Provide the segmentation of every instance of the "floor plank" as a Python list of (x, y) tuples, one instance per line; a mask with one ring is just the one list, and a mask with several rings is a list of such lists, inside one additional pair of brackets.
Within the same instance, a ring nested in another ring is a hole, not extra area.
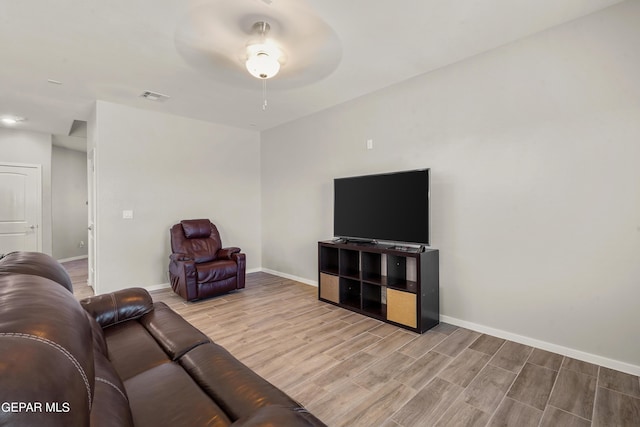
[(549, 401), (550, 405), (586, 419), (591, 420), (595, 398), (596, 378), (570, 370), (565, 369), (561, 369), (558, 376), (554, 389)]

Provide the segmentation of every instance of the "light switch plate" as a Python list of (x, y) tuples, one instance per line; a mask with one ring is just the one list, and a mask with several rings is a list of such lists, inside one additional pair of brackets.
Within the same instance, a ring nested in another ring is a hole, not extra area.
[(123, 210), (122, 213), (122, 218), (125, 219), (133, 219), (133, 211), (131, 210)]

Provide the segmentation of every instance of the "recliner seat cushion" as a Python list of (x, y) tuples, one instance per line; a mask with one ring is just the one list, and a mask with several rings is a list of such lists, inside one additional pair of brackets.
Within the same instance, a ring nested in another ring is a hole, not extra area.
[(198, 264), (196, 265), (197, 277), (197, 283), (204, 283), (218, 281), (230, 278), (235, 277), (237, 273), (237, 265), (235, 261), (229, 260), (219, 260), (210, 262)]

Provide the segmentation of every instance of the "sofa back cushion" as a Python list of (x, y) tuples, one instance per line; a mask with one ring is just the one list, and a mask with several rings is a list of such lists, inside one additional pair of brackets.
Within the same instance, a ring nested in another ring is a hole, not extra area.
[(37, 276), (22, 274), (0, 276), (0, 354), (2, 358), (0, 365), (0, 401), (9, 406), (9, 410), (0, 412), (0, 420), (3, 425), (22, 426), (46, 425), (51, 426), (89, 426), (89, 416), (94, 396), (94, 366), (92, 329), (81, 306), (69, 291), (51, 280)]
[(68, 291), (73, 292), (73, 289), (70, 277), (62, 265), (48, 255), (38, 252), (13, 252), (3, 256), (0, 260), (0, 276), (7, 276), (15, 274), (26, 274), (40, 276), (51, 280), (65, 287)]

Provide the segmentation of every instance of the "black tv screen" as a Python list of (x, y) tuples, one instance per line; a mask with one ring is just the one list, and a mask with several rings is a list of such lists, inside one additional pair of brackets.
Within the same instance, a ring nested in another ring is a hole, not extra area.
[(334, 179), (334, 236), (349, 239), (378, 240), (428, 245), (430, 241), (429, 228), (429, 169), (423, 169), (391, 173)]

